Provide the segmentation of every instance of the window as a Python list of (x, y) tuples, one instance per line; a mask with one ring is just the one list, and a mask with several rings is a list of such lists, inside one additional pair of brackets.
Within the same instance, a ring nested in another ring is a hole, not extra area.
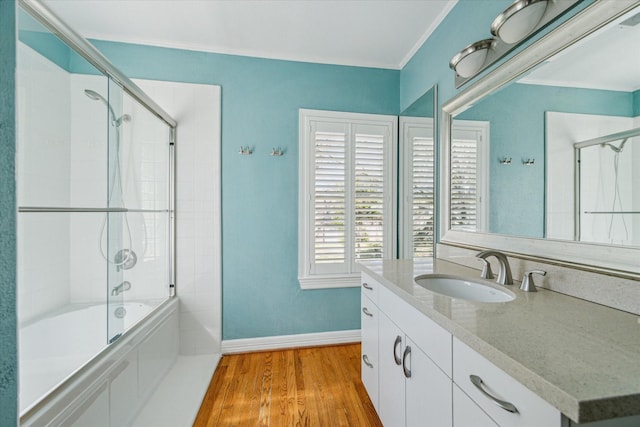
[(434, 253), (434, 233), (435, 191), (434, 186), (435, 164), (433, 119), (414, 117), (400, 117), (401, 180), (401, 189), (400, 204), (402, 211), (400, 221), (401, 239), (400, 258), (431, 257)]
[(454, 120), (452, 125), (451, 158), (451, 230), (486, 231), (488, 222), (486, 192), (488, 187), (488, 176), (482, 173), (488, 157), (489, 135), (489, 122), (460, 120)]
[(359, 273), (355, 261), (375, 259), (393, 258), (395, 245), (394, 220), (395, 212), (395, 178), (397, 117), (376, 115), (308, 110), (300, 110), (299, 272), (299, 281), (303, 289), (311, 289), (353, 286), (359, 286)]

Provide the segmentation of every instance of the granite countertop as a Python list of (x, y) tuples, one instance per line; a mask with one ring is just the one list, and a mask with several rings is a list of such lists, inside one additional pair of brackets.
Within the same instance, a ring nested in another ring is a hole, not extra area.
[(477, 278), (480, 271), (442, 260), (418, 259), (405, 260), (367, 261), (360, 264), (363, 270), (400, 297), (555, 407), (574, 422), (581, 423), (640, 414), (640, 318), (636, 315), (540, 288), (534, 293), (519, 291), (519, 281), (507, 288), (516, 295), (515, 300), (504, 303), (482, 303), (456, 299), (430, 292), (415, 283), (414, 276), (431, 273), (452, 274)]

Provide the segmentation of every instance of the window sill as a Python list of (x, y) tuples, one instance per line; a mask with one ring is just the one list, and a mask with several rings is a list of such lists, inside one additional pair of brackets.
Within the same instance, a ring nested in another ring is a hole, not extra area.
[(304, 290), (331, 289), (334, 288), (360, 287), (360, 276), (359, 272), (354, 274), (334, 275), (320, 275), (303, 277), (299, 277), (300, 288)]

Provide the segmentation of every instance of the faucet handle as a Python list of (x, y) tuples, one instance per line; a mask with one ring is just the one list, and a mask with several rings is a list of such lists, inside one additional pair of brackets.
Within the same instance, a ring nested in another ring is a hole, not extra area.
[(526, 292), (537, 292), (533, 279), (532, 274), (538, 274), (542, 276), (546, 276), (546, 271), (540, 270), (531, 270), (525, 272), (520, 289)]
[(480, 277), (483, 279), (492, 279), (495, 277), (491, 269), (491, 265), (490, 264), (486, 259), (482, 258), (476, 258), (483, 263), (483, 268)]

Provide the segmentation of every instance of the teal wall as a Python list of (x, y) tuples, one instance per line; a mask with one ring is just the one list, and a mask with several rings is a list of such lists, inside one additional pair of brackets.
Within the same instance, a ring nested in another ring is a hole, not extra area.
[(15, 141), (16, 137), (15, 104), (16, 35), (16, 3), (12, 1), (0, 1), (0, 101), (0, 163), (0, 296), (0, 369), (0, 426), (11, 426), (17, 423), (17, 375), (16, 302), (16, 232), (15, 163)]
[[(545, 196), (545, 111), (633, 117), (633, 93), (624, 92), (543, 86), (524, 84), (513, 84), (494, 94), (458, 116), (459, 119), (490, 121), (490, 144), (489, 167), (490, 172), (489, 195), (489, 232), (530, 237), (544, 237)], [(521, 160), (535, 158), (535, 165), (524, 167)], [(501, 165), (498, 159), (503, 157), (512, 158), (511, 165)]]
[(640, 90), (638, 90), (633, 93), (633, 104), (634, 108), (633, 113), (634, 117), (640, 115)]
[[(360, 327), (359, 288), (301, 291), (297, 280), (298, 242), (298, 109), (304, 108), (387, 114), (398, 114), (399, 71), (281, 61), (96, 41), (95, 45), (119, 68), (129, 77), (221, 85), (222, 90), (222, 211), (223, 297), (223, 339), (232, 339), (355, 329)], [(241, 145), (255, 147), (254, 155), (242, 156), (237, 153)], [(273, 157), (268, 154), (272, 148), (280, 146), (287, 151), (283, 157)], [(84, 64), (74, 64), (72, 59), (73, 72), (84, 72)]]

